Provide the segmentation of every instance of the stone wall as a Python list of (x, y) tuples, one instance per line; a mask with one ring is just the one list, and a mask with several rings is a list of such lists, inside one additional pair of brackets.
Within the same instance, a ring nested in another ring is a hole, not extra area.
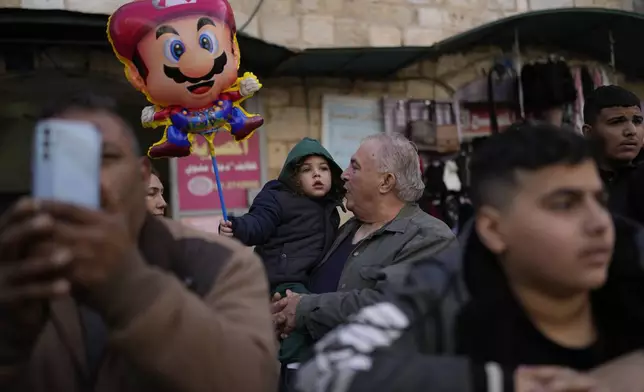
[[(309, 78), (305, 79), (289, 78), (266, 79), (262, 80), (264, 86), (259, 95), (262, 103), (266, 124), (262, 131), (268, 135), (268, 166), (269, 178), (276, 177), (291, 147), (304, 136), (321, 139), (322, 97), (326, 94), (381, 98), (386, 97), (449, 100), (458, 88), (484, 75), (495, 58), (503, 54), (497, 49), (481, 48), (466, 54), (445, 56), (436, 61), (417, 63), (401, 71), (393, 79), (380, 82), (324, 78)], [(128, 85), (123, 74), (123, 67), (110, 52), (102, 51), (76, 51), (72, 48), (61, 48), (51, 47), (36, 55), (36, 69), (55, 71), (61, 68), (77, 72), (87, 72), (87, 76), (93, 78), (95, 87), (110, 94), (117, 94), (122, 103), (139, 107), (145, 104), (145, 100)], [(5, 75), (0, 90), (3, 96), (13, 97), (12, 102), (31, 101), (30, 93), (14, 83)], [(629, 83), (616, 74), (612, 80), (644, 96), (644, 85), (637, 83)], [(524, 56), (524, 60), (540, 57), (545, 54), (538, 51), (529, 51)], [(5, 73), (3, 60), (0, 56), (0, 74)], [(582, 61), (567, 59), (572, 63)]]
[[(339, 79), (312, 79), (302, 80), (287, 78), (265, 80), (261, 94), (266, 122), (264, 129), (268, 136), (268, 168), (269, 178), (275, 178), (279, 172), (288, 152), (301, 138), (306, 136), (321, 139), (322, 97), (326, 94), (381, 98), (385, 97), (447, 100), (451, 99), (455, 91), (470, 82), (484, 76), (494, 60), (502, 53), (493, 49), (481, 49), (467, 54), (441, 57), (438, 61), (418, 63), (400, 72), (395, 79), (384, 82), (351, 81)], [(612, 82), (621, 85), (644, 97), (644, 84), (638, 81), (627, 81), (622, 75), (609, 73)], [(598, 65), (598, 63), (585, 59), (572, 59), (567, 56), (567, 62), (571, 65), (579, 64)], [(524, 61), (537, 58), (542, 58), (545, 54), (539, 51), (529, 51), (523, 56)]]
[[(294, 48), (325, 47), (343, 47), (420, 46), (429, 45), (460, 32), (497, 19), (532, 10), (567, 7), (600, 7), (633, 10), (633, 0), (264, 0), (257, 14), (248, 24), (243, 32), (270, 42)], [(109, 14), (129, 0), (0, 0), (0, 7), (19, 7), (37, 9), (64, 9), (89, 13)], [(236, 19), (239, 27), (244, 26), (261, 0), (229, 0), (236, 12)]]
[[(277, 177), (289, 150), (304, 136), (321, 139), (322, 97), (326, 94), (381, 98), (386, 96), (393, 98), (449, 99), (458, 88), (484, 75), (500, 52), (493, 49), (481, 49), (462, 55), (446, 56), (434, 62), (426, 62), (415, 64), (400, 72), (394, 79), (380, 82), (353, 81), (341, 79), (310, 78), (306, 80), (291, 78), (261, 80), (264, 86), (259, 94), (263, 108), (262, 114), (266, 120), (266, 125), (260, 130), (267, 135), (267, 170), (269, 180)], [(39, 71), (58, 72), (62, 69), (79, 72), (87, 72), (88, 81), (75, 77), (76, 83), (88, 83), (90, 79), (97, 91), (115, 94), (120, 102), (131, 107), (136, 113), (131, 116), (132, 121), (138, 121), (138, 111), (145, 103), (144, 99), (128, 85), (123, 74), (123, 67), (110, 52), (88, 51), (78, 51), (73, 48), (50, 48), (36, 56), (36, 66)], [(0, 56), (0, 77), (4, 81), (0, 86), (0, 96), (10, 98), (0, 102), (0, 117), (6, 121), (12, 118), (10, 129), (23, 130), (26, 124), (15, 119), (35, 114), (21, 107), (25, 102), (33, 110), (34, 98), (31, 92), (38, 87), (25, 88), (26, 81), (21, 78), (13, 78), (5, 72), (4, 59)], [(31, 141), (27, 138), (12, 138), (10, 143), (3, 143), (0, 136), (0, 166), (15, 174), (20, 173), (12, 179), (0, 178), (0, 190), (28, 190), (28, 151)], [(640, 97), (644, 97), (644, 84), (625, 81), (618, 75), (613, 75), (613, 81), (637, 93)], [(151, 131), (142, 133), (142, 144), (147, 145), (156, 140), (159, 134)], [(524, 59), (543, 56), (541, 52), (528, 52)], [(351, 213), (341, 213), (341, 220), (346, 221)], [(38, 80), (29, 82), (31, 86), (38, 84)], [(60, 86), (61, 92), (71, 86)]]

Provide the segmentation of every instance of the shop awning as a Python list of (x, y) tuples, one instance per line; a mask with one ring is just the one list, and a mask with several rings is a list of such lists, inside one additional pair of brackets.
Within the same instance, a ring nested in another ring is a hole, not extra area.
[[(644, 52), (640, 51), (640, 32), (644, 30), (644, 15), (625, 11), (595, 8), (567, 8), (530, 12), (498, 20), (478, 27), (444, 40), (430, 47), (354, 48), (309, 49), (297, 52), (240, 33), (238, 36), (242, 52), (242, 66), (262, 76), (317, 77), (339, 77), (357, 79), (380, 79), (389, 77), (407, 66), (424, 59), (434, 59), (447, 54), (465, 52), (476, 47), (493, 46), (511, 50), (517, 32), (521, 48), (539, 48), (556, 52), (568, 52), (606, 63), (611, 62), (610, 39), (612, 34), (616, 69), (630, 76), (641, 77), (644, 73)], [(11, 9), (0, 9), (0, 44), (5, 47), (9, 44), (75, 44), (107, 47), (105, 32), (107, 16), (64, 11)]]
[(518, 35), (520, 48), (539, 48), (552, 51), (554, 53), (568, 52), (587, 57), (605, 63), (611, 63), (611, 35), (614, 43), (613, 47), (616, 69), (630, 76), (642, 76), (644, 69), (644, 52), (639, 50), (641, 33), (644, 29), (644, 15), (620, 10), (593, 8), (565, 8), (539, 11), (516, 15), (481, 26), (441, 41), (430, 48), (428, 57), (435, 58), (450, 53), (465, 52), (477, 46), (493, 46), (511, 50), (515, 40), (515, 31)]
[(639, 50), (641, 33), (644, 29), (644, 15), (618, 10), (594, 8), (565, 8), (531, 12), (517, 15), (486, 24), (441, 41), (430, 47), (330, 49), (313, 49), (305, 50), (281, 64), (275, 73), (286, 76), (332, 76), (373, 79), (388, 77), (419, 60), (434, 59), (446, 54), (461, 53), (480, 46), (492, 46), (510, 50), (514, 43), (516, 30), (522, 48), (540, 48), (557, 52), (565, 51), (607, 63), (611, 62), (610, 43), (611, 32), (613, 37), (616, 69), (631, 76), (640, 76), (644, 74), (644, 52)]
[[(57, 10), (34, 10), (9, 8), (0, 10), (0, 44), (3, 49), (19, 48), (31, 45), (73, 45), (103, 47), (107, 50), (109, 46), (106, 35), (107, 15), (87, 14), (76, 12)], [(292, 56), (293, 52), (285, 48), (239, 33), (238, 38), (242, 54), (242, 67), (250, 70), (260, 75), (270, 75), (283, 61)]]
[(395, 73), (409, 64), (413, 63), (426, 56), (428, 51), (428, 47), (393, 47), (391, 48), (373, 48), (307, 49), (295, 55), (280, 65), (275, 72), (275, 76), (320, 77), (338, 77), (362, 79), (378, 79)]

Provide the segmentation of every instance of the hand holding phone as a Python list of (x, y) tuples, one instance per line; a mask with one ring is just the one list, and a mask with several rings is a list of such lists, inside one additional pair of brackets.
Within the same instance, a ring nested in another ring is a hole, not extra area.
[[(124, 211), (118, 194), (112, 189), (101, 187), (102, 135), (91, 123), (53, 119), (38, 123), (34, 145), (34, 168), (33, 197), (41, 203), (38, 213), (51, 219), (53, 225), (49, 237), (43, 237), (35, 243), (52, 242), (52, 252), (70, 252), (72, 268), (68, 268), (64, 276), (74, 288), (74, 294), (83, 293), (91, 304), (100, 309), (105, 298), (92, 298), (96, 288), (101, 287), (121, 271), (124, 264), (143, 263), (137, 244), (138, 234), (133, 230), (130, 216)], [(56, 279), (52, 275), (47, 279)]]
[(73, 256), (69, 249), (51, 244), (54, 221), (54, 217), (40, 210), (38, 199), (56, 201), (96, 209), (100, 208), (100, 177), (102, 138), (100, 133), (91, 123), (53, 119), (39, 122), (36, 127), (32, 158), (33, 166), (32, 189), (33, 199), (23, 199), (3, 215), (0, 221), (0, 308), (6, 309), (21, 308), (20, 304), (31, 304), (36, 308), (52, 297), (68, 293), (71, 285), (66, 275)]
[(6, 355), (20, 355), (30, 349), (29, 345), (33, 342), (42, 330), (47, 319), (47, 302), (53, 298), (68, 294), (71, 289), (71, 282), (65, 277), (71, 262), (71, 252), (54, 251), (53, 244), (44, 239), (51, 235), (53, 220), (39, 214), (34, 200), (26, 198), (14, 205), (0, 217), (0, 317), (3, 321), (0, 325), (0, 344)]
[[(0, 306), (6, 309), (22, 303), (39, 303), (57, 295), (65, 295), (70, 289), (70, 283), (65, 276), (66, 270), (72, 259), (70, 249), (58, 248), (50, 243), (54, 222), (53, 217), (39, 210), (37, 201), (33, 199), (23, 199), (1, 217), (0, 224)], [(40, 122), (36, 125), (32, 159), (33, 165), (32, 192), (35, 199), (53, 200), (96, 209), (100, 208), (100, 177), (102, 138), (100, 133), (91, 123), (52, 119)]]

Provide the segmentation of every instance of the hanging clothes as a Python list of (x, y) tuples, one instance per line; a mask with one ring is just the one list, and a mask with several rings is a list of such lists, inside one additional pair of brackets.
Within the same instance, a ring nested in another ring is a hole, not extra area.
[(444, 194), (448, 191), (443, 181), (444, 162), (435, 159), (428, 162), (428, 163), (423, 175), (423, 179), (425, 184), (425, 190), (423, 195), (419, 201), (419, 206), (427, 213), (438, 219), (444, 221), (445, 218), (442, 209), (441, 210)]
[(582, 66), (580, 74), (581, 76), (581, 81), (584, 99), (590, 95), (596, 88), (602, 85), (596, 83), (592, 76), (591, 71), (587, 66)]
[(575, 87), (577, 94), (577, 98), (573, 106), (572, 124), (577, 132), (581, 133), (584, 122), (583, 118), (584, 96), (584, 91), (582, 79), (582, 67), (576, 67), (572, 69)]
[(460, 219), (461, 203), (464, 195), (460, 175), (460, 170), (458, 164), (453, 160), (442, 161), (441, 159), (435, 159), (429, 162), (425, 170), (423, 178), (425, 183), (425, 192), (419, 201), (419, 205), (423, 211), (444, 222), (454, 230), (459, 227)]
[(521, 71), (521, 82), (523, 90), (524, 104), (526, 115), (534, 119), (542, 119), (547, 112), (556, 109), (564, 109), (565, 106), (574, 103), (577, 99), (577, 92), (572, 74), (566, 62), (561, 59), (550, 59), (546, 61), (540, 61), (524, 65)]

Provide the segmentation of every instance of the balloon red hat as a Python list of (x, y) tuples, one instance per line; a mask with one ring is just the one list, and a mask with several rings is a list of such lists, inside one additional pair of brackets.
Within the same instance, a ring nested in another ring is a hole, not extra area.
[(236, 34), (236, 28), (233, 10), (227, 0), (138, 0), (124, 5), (112, 14), (108, 22), (108, 37), (117, 55), (121, 58), (132, 61), (135, 55), (138, 44), (144, 36), (161, 23), (186, 16), (195, 15), (209, 16), (222, 21), (231, 29), (232, 35)]

